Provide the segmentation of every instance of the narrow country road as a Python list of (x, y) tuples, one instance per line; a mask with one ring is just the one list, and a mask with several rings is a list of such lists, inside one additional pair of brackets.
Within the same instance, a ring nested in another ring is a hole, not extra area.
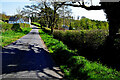
[(17, 80), (17, 78), (18, 78), (22, 80), (22, 77), (24, 80), (28, 78), (31, 79), (46, 80), (50, 79), (51, 80), (58, 80), (62, 78), (62, 76), (59, 67), (56, 67), (54, 63), (54, 62), (49, 54), (45, 49), (42, 42), (40, 37), (39, 35), (38, 28), (32, 25), (32, 29), (30, 33), (24, 36), (8, 46), (3, 48), (2, 51), (2, 74), (1, 74), (3, 79), (7, 79), (12, 78), (11, 80)]

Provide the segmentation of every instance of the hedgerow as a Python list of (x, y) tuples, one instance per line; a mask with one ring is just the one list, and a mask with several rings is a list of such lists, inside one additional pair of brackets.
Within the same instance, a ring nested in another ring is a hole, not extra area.
[[(85, 57), (77, 55), (78, 54), (76, 50), (71, 50), (62, 42), (53, 38), (53, 35), (49, 35), (41, 30), (39, 30), (39, 34), (40, 32), (41, 37), (45, 43), (48, 48), (48, 49), (51, 54), (57, 65), (60, 65), (60, 67), (64, 73), (65, 75), (64, 79), (65, 78), (71, 80), (116, 80), (120, 79), (120, 72), (116, 71), (115, 69), (109, 68), (108, 67), (101, 64), (102, 63), (94, 62), (90, 61), (85, 58)], [(68, 36), (71, 34), (67, 34)], [(82, 34), (84, 34), (83, 32)]]
[(55, 30), (53, 34), (54, 38), (58, 39), (62, 41), (67, 44), (69, 44), (69, 46), (73, 46), (74, 48), (78, 48), (76, 47), (81, 48), (84, 46), (89, 47), (98, 48), (98, 46), (103, 45), (105, 39), (108, 34), (108, 31), (104, 30), (69, 30), (65, 31), (59, 30)]
[(80, 55), (85, 56), (89, 56), (89, 57), (94, 55), (95, 56), (96, 54), (96, 58), (98, 54), (95, 53), (100, 49), (103, 49), (101, 48), (105, 46), (104, 45), (106, 38), (108, 35), (108, 31), (104, 30), (69, 30), (65, 31), (59, 30), (54, 30), (53, 37), (54, 35), (54, 39), (55, 38), (62, 41), (72, 49), (78, 49), (76, 50), (80, 51)]

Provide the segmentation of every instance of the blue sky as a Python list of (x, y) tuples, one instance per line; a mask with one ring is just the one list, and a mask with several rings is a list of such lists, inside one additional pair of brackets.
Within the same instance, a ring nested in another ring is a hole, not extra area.
[[(27, 0), (19, 0), (21, 1), (15, 0), (1, 0), (0, 2), (0, 6), (2, 9), (3, 10), (0, 9), (0, 12), (4, 12), (8, 15), (13, 15), (17, 13), (16, 10), (17, 9), (21, 8), (19, 9), (21, 9), (26, 5), (30, 5), (34, 3), (34, 2)], [(71, 7), (73, 14), (71, 15), (75, 17), (76, 20), (78, 15), (79, 16), (81, 16), (79, 17), (84, 16), (91, 19), (98, 20), (107, 21), (105, 14), (103, 10), (94, 10), (88, 11), (84, 9), (79, 7), (80, 8), (72, 7)], [(99, 1), (100, 0), (93, 0), (93, 4), (94, 4), (98, 5)]]
[(28, 2), (2, 2), (2, 12), (4, 12), (8, 15), (13, 15), (17, 13), (16, 10), (17, 9), (21, 8), (19, 9), (21, 9), (26, 5), (30, 5), (32, 3)]

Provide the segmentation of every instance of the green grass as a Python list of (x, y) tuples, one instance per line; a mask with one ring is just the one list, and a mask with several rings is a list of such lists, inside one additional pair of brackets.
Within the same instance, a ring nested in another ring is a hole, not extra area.
[(31, 29), (29, 24), (21, 23), (11, 24), (5, 23), (7, 22), (3, 23), (5, 22), (0, 22), (1, 29), (0, 40), (0, 44), (2, 47), (6, 46), (20, 38), (30, 32)]
[(76, 55), (78, 54), (76, 50), (71, 50), (62, 42), (58, 40), (53, 38), (53, 35), (49, 35), (41, 30), (39, 30), (39, 34), (40, 32), (41, 37), (45, 43), (48, 48), (48, 49), (56, 63), (60, 65), (60, 67), (64, 73), (65, 74), (65, 78), (71, 80), (119, 80), (120, 78), (120, 72), (119, 72), (114, 69), (106, 67), (108, 66), (103, 65), (100, 63), (96, 62), (92, 62), (88, 60), (85, 57)]
[(88, 61), (88, 60), (84, 58), (86, 57), (79, 56), (73, 56), (70, 60), (69, 58), (69, 62), (70, 62), (74, 63), (70, 65), (70, 73), (69, 71), (70, 75), (67, 77), (71, 76), (69, 77), (73, 76), (71, 77), (78, 79), (76, 80), (82, 79), (99, 80), (97, 79), (102, 80), (119, 80), (120, 78), (120, 72), (116, 71), (115, 69), (109, 68), (107, 66), (100, 64), (102, 63)]
[(32, 22), (32, 24), (37, 26), (40, 27), (41, 25), (40, 24), (36, 22)]
[(20, 29), (22, 29), (22, 31), (18, 32), (12, 31), (14, 30), (9, 30), (1, 33), (0, 37), (0, 41), (1, 41), (0, 45), (2, 45), (2, 47), (6, 46), (20, 38), (30, 32), (31, 28), (27, 27), (29, 28), (25, 27)]

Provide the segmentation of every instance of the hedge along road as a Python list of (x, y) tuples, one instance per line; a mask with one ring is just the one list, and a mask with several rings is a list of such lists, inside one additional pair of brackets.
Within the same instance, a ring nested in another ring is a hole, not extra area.
[(24, 79), (24, 78), (27, 79), (27, 78), (34, 79), (32, 78), (37, 79), (48, 79), (50, 78), (52, 80), (61, 79), (63, 75), (61, 75), (61, 73), (59, 69), (59, 67), (56, 67), (53, 60), (52, 59), (48, 52), (46, 51), (44, 46), (43, 45), (41, 38), (40, 38), (38, 30), (40, 30), (37, 27), (32, 25), (32, 30), (26, 35), (19, 39), (13, 43), (7, 46), (2, 49), (2, 74), (1, 74), (3, 79), (8, 78), (6, 79), (11, 78), (13, 78), (13, 80), (17, 78)]

